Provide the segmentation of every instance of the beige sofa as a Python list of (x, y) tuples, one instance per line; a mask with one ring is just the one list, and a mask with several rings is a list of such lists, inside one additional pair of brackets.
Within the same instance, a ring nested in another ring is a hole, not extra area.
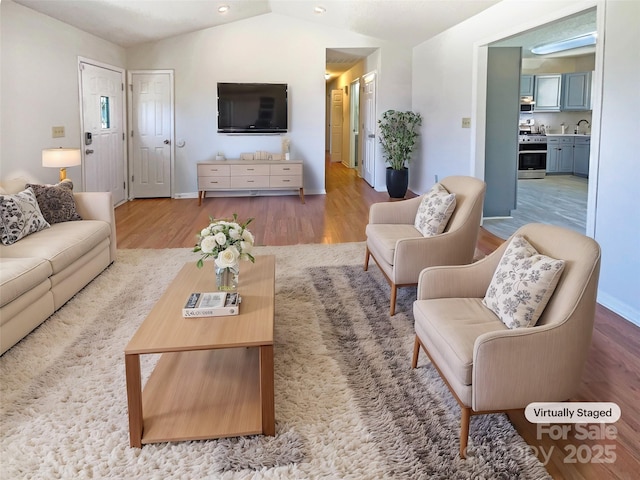
[(46, 229), (33, 233), (11, 245), (0, 245), (0, 354), (4, 353), (44, 321), (114, 261), (116, 257), (116, 239), (114, 210), (110, 192), (75, 192), (74, 196), (77, 211), (83, 220), (57, 223)]

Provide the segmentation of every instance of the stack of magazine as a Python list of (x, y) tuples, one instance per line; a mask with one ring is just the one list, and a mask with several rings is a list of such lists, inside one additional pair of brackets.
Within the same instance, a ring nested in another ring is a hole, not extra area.
[(189, 297), (182, 311), (184, 317), (204, 317), (219, 316), (238, 315), (241, 298), (236, 292), (232, 293), (226, 292), (207, 292), (203, 293), (192, 293)]

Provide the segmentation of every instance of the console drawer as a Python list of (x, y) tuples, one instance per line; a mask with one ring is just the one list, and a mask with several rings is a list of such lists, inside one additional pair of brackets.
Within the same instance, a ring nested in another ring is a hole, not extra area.
[(198, 190), (219, 189), (225, 189), (230, 188), (230, 176), (222, 176), (218, 177), (210, 176), (208, 177), (198, 177)]
[(254, 189), (269, 188), (269, 176), (253, 175), (242, 175), (231, 177), (230, 188), (241, 188)]
[(301, 175), (272, 175), (270, 178), (270, 188), (281, 188), (285, 187), (289, 188), (293, 187), (295, 188), (299, 188), (302, 186)]
[(273, 175), (285, 175), (289, 176), (294, 175), (302, 175), (302, 164), (280, 164), (278, 165), (270, 165), (270, 173), (273, 177)]
[(197, 171), (198, 177), (215, 176), (213, 177), (226, 176), (230, 176), (230, 165), (219, 165), (197, 164)]
[(232, 176), (262, 176), (260, 175), (269, 176), (269, 165), (251, 164), (253, 165), (230, 165), (230, 171)]

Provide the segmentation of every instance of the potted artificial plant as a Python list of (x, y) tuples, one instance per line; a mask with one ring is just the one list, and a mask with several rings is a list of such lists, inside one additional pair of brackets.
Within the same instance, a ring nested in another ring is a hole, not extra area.
[(387, 190), (391, 198), (404, 198), (408, 187), (408, 167), (419, 132), (416, 130), (422, 123), (421, 114), (408, 111), (404, 112), (392, 110), (387, 110), (378, 121), (379, 131), (379, 140), (382, 146), (383, 154), (388, 164), (386, 175)]

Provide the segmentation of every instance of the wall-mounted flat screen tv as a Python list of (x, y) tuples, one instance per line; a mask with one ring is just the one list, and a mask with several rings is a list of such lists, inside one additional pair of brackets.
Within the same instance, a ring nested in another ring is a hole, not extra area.
[(257, 83), (218, 83), (218, 133), (278, 133), (287, 132), (288, 128), (287, 84)]

